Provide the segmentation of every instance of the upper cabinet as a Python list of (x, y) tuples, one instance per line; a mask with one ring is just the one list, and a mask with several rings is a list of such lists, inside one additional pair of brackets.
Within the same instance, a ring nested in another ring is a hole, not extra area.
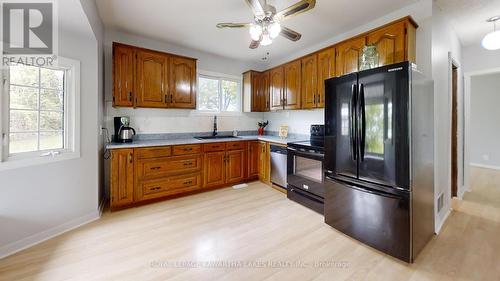
[(336, 45), (337, 52), (336, 61), (336, 76), (340, 76), (354, 72), (358, 72), (360, 63), (360, 58), (363, 49), (365, 45), (366, 41), (364, 36), (348, 40)]
[(318, 82), (318, 74), (317, 70), (318, 66), (317, 55), (313, 54), (301, 60), (301, 69), (302, 73), (301, 75), (302, 79), (301, 88), (302, 108), (306, 109), (317, 108), (319, 103)]
[(284, 109), (301, 109), (301, 61), (297, 60), (284, 65), (284, 92), (283, 96), (284, 100)]
[(170, 68), (170, 83), (171, 87), (168, 104), (173, 108), (177, 108), (196, 109), (196, 60), (173, 56), (171, 59)]
[(196, 60), (191, 58), (187, 58), (117, 43), (113, 43), (113, 106), (157, 108), (196, 108)]
[(243, 74), (243, 92), (244, 108), (244, 112), (265, 112), (269, 111), (269, 72), (264, 72), (264, 73), (253, 71), (248, 71)]
[(318, 52), (317, 59), (317, 75), (318, 87), (317, 85), (318, 93), (318, 101), (315, 107), (320, 108), (324, 107), (325, 97), (325, 80), (335, 77), (335, 59), (336, 51), (334, 46), (329, 48)]
[(137, 74), (136, 78), (137, 90), (135, 104), (136, 107), (167, 108), (168, 76), (168, 62), (169, 58), (165, 55), (154, 52), (141, 50), (137, 52)]
[[(244, 83), (244, 90), (250, 84), (259, 90), (252, 91), (252, 101), (259, 101), (252, 104), (252, 111), (263, 111), (260, 102), (261, 95), (268, 99), (265, 104), (269, 107), (264, 111), (288, 109), (311, 109), (324, 107), (325, 97), (325, 80), (359, 71), (363, 49), (368, 44), (375, 45), (379, 56), (379, 66), (407, 61), (416, 62), (416, 28), (418, 27), (411, 17), (406, 17), (339, 43), (264, 72), (259, 72), (252, 84)], [(263, 77), (261, 73), (269, 73)], [(248, 72), (244, 74), (244, 82), (246, 76)]]
[(113, 66), (114, 64), (113, 73), (113, 106), (133, 107), (134, 101), (133, 103), (134, 92), (134, 49), (118, 44), (113, 44)]
[(284, 103), (283, 92), (284, 94), (284, 68), (281, 66), (270, 70), (270, 87), (269, 91), (270, 91), (269, 95), (270, 99), (270, 110), (276, 110), (283, 109)]

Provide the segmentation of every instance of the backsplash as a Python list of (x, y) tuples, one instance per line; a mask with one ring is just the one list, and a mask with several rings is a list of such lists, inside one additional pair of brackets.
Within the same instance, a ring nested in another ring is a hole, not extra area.
[(289, 126), (289, 134), (295, 134), (310, 135), (310, 126), (314, 124), (324, 124), (324, 109), (316, 109), (314, 110), (302, 110), (286, 111), (272, 112), (264, 113), (263, 120), (269, 120), (269, 125), (265, 130), (272, 131), (279, 131), (280, 126), (285, 125)]

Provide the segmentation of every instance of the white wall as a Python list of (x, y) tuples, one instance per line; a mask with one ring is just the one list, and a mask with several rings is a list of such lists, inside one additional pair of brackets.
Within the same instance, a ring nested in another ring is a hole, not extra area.
[[(207, 132), (212, 130), (213, 115), (197, 115), (190, 110), (113, 108), (112, 103), (112, 42), (118, 42), (151, 49), (197, 58), (198, 59), (197, 66), (198, 70), (220, 73), (240, 77), (243, 72), (259, 66), (247, 63), (177, 46), (172, 44), (141, 37), (112, 30), (106, 30), (104, 43), (105, 57), (105, 76), (108, 77), (105, 82), (105, 90), (106, 110), (105, 117), (106, 127), (109, 128), (111, 133), (113, 129), (112, 120), (113, 116), (121, 116), (123, 115), (131, 117), (131, 126), (135, 128), (138, 133), (148, 134), (149, 133), (176, 133), (199, 132)], [(218, 128), (221, 131), (244, 130), (257, 130), (257, 122), (261, 121), (262, 117), (262, 113), (242, 113), (241, 115), (235, 116), (220, 116), (218, 119)]]
[(99, 183), (98, 174), (98, 116), (99, 100), (98, 77), (97, 73), (98, 65), (97, 43), (79, 1), (72, 0), (71, 5), (68, 0), (66, 7), (59, 12), (71, 14), (73, 25), (83, 26), (87, 32), (83, 34), (66, 30), (64, 25), (60, 24), (59, 41), (59, 55), (81, 61), (81, 158), (30, 167), (3, 171), (0, 173), (0, 257), (19, 250), (34, 243), (38, 242), (58, 233), (99, 217), (98, 202)]
[[(435, 4), (433, 8), (432, 29), (432, 70), (434, 83), (435, 107), (435, 197), (436, 201), (441, 194), (444, 194), (444, 206), (440, 212), (436, 209), (436, 230), (439, 231), (451, 207), (451, 160), (451, 86), (451, 75), (449, 61), (449, 54), (460, 63), (461, 61), (461, 46), (458, 38), (447, 18), (446, 18)], [(459, 88), (458, 86), (459, 105), (463, 96), (463, 76), (461, 68), (459, 68)], [(463, 116), (461, 108), (457, 116)], [(457, 146), (461, 148), (461, 143)], [(459, 128), (463, 127), (459, 124)], [(459, 120), (460, 123), (464, 120)]]
[(500, 73), (472, 76), (471, 79), (471, 98), (470, 133), (471, 140), (470, 145), (470, 161), (473, 165), (476, 164), (487, 166), (500, 168), (500, 112), (497, 107), (500, 103)]
[(479, 43), (474, 45), (468, 46), (463, 48), (462, 52), (464, 73), (468, 73), (488, 70), (493, 69), (500, 68), (500, 50), (492, 51), (484, 49)]

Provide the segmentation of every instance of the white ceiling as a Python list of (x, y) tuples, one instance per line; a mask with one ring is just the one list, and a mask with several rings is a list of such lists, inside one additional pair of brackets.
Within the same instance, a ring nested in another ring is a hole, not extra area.
[[(115, 0), (96, 0), (100, 15), (106, 27), (113, 29), (167, 42), (235, 59), (247, 61), (259, 61), (267, 51), (273, 59), (285, 57), (303, 48), (307, 48), (408, 5), (417, 2), (417, 0), (317, 0), (316, 7), (310, 11), (287, 20), (282, 24), (303, 34), (302, 39), (297, 42), (292, 42), (282, 37), (278, 37), (272, 45), (254, 50), (249, 49), (250, 37), (247, 29), (218, 29), (214, 26), (220, 22), (250, 22), (253, 18), (251, 10), (244, 0)], [(293, 4), (299, 0), (269, 0), (268, 3), (274, 5), (278, 11)]]
[[(481, 43), (482, 38), (489, 32), (493, 31), (493, 24), (486, 22), (487, 19), (500, 14), (500, 0), (436, 0), (436, 3), (449, 18), (460, 39), (463, 46), (467, 46)], [(500, 21), (497, 24), (498, 29), (500, 29)]]

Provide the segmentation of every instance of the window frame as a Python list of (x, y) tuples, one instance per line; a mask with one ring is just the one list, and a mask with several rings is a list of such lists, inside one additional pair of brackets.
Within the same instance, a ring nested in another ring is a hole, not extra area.
[[(204, 115), (215, 116), (213, 115), (222, 116), (238, 116), (242, 115), (243, 108), (242, 85), (242, 77), (234, 76), (226, 74), (219, 73), (199, 70), (197, 74), (197, 92), (198, 92), (196, 104), (197, 104), (196, 110), (194, 111), (194, 115)], [(219, 84), (218, 90), (219, 100), (219, 110), (215, 111), (204, 110), (200, 110), (199, 107), (201, 105), (199, 91), (199, 81), (200, 77), (208, 79), (218, 80)], [(238, 102), (237, 100), (238, 107), (238, 111), (220, 111), (222, 100), (222, 80), (226, 81), (235, 82), (238, 84), (237, 89)]]
[(0, 107), (3, 112), (0, 117), (0, 130), (1, 134), (0, 143), (0, 170), (15, 168), (63, 160), (80, 158), (80, 61), (62, 57), (58, 57), (55, 69), (64, 69), (65, 73), (64, 82), (65, 84), (63, 120), (64, 124), (63, 130), (64, 138), (64, 148), (60, 149), (51, 149), (9, 154), (10, 120), (10, 111), (9, 102), (10, 94), (9, 89), (10, 85), (9, 68), (5, 67), (0, 70), (2, 80), (2, 84), (0, 88)]

